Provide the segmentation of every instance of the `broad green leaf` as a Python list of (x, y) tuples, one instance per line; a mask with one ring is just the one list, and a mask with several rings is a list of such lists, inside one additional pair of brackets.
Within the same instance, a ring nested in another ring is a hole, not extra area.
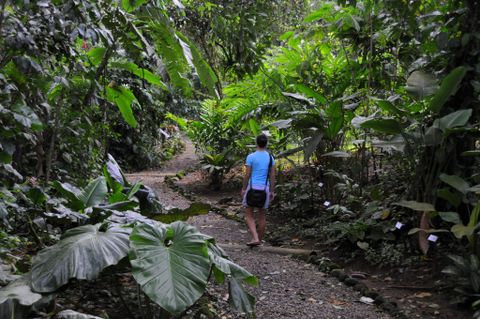
[(131, 126), (135, 128), (138, 124), (134, 117), (132, 108), (132, 104), (136, 99), (135, 95), (127, 88), (122, 86), (114, 87), (107, 86), (106, 88), (107, 98), (110, 102), (114, 103), (119, 109), (124, 120)]
[(348, 15), (346, 16), (349, 23), (358, 33), (360, 30), (360, 25), (358, 21), (357, 22), (357, 17), (354, 16), (350, 14), (346, 14)]
[(15, 151), (16, 147), (14, 143), (8, 140), (3, 140), (5, 139), (0, 138), (0, 164), (10, 164), (12, 161), (12, 157)]
[(48, 200), (48, 196), (43, 190), (38, 187), (32, 187), (26, 192), (26, 196), (32, 201), (34, 205), (40, 205), (44, 203)]
[(280, 129), (284, 129), (289, 128), (291, 127), (292, 119), (289, 119), (285, 120), (279, 120), (272, 123), (269, 125), (276, 127)]
[(83, 202), (80, 198), (82, 191), (74, 186), (68, 183), (61, 183), (57, 181), (54, 181), (52, 185), (56, 190), (60, 192), (62, 196), (66, 198), (69, 202), (68, 206), (75, 210), (81, 210), (85, 208), (85, 206)]
[(436, 120), (432, 126), (427, 129), (423, 137), (424, 142), (426, 146), (432, 146), (440, 144), (444, 139), (444, 135), (440, 129), (438, 128), (436, 124), (438, 124), (438, 120)]
[(396, 205), (408, 208), (416, 211), (423, 212), (431, 212), (435, 211), (435, 209), (433, 205), (429, 203), (413, 201), (407, 201), (403, 200), (395, 204)]
[(459, 214), (455, 212), (438, 212), (439, 215), (442, 220), (456, 224), (461, 224), (461, 220)]
[(464, 179), (456, 175), (452, 175), (442, 174), (439, 177), (443, 182), (447, 184), (464, 194), (466, 194), (470, 186)]
[(449, 114), (435, 121), (433, 125), (435, 127), (437, 127), (444, 132), (445, 132), (454, 128), (459, 127), (465, 126), (467, 123), (472, 114), (472, 109), (467, 109), (465, 110), (460, 110)]
[(254, 304), (255, 306), (255, 297), (246, 291), (241, 284), (235, 277), (231, 277), (229, 281), (229, 302), (232, 307), (238, 311), (246, 313), (254, 313), (255, 311)]
[(188, 96), (190, 96), (192, 92), (192, 85), (185, 75), (192, 70), (191, 69), (184, 54), (184, 51), (175, 32), (171, 27), (165, 17), (159, 17), (155, 21), (149, 24), (150, 36), (155, 40), (156, 50), (162, 57), (168, 74), (170, 79), (170, 83), (179, 88)]
[(105, 178), (106, 177), (100, 176), (88, 184), (82, 192), (77, 197), (84, 203), (85, 207), (89, 207), (97, 205), (101, 203), (104, 199), (108, 191)]
[(410, 93), (420, 98), (424, 98), (424, 97), (432, 95), (437, 91), (438, 87), (435, 80), (429, 75), (421, 71), (414, 71), (408, 78), (406, 84), (406, 90)]
[(146, 80), (149, 84), (155, 85), (167, 91), (167, 86), (162, 82), (161, 77), (144, 68), (139, 67), (139, 66), (132, 62), (124, 61), (114, 61), (110, 62), (110, 66), (115, 68), (124, 70), (128, 71), (142, 79)]
[(183, 130), (187, 130), (188, 126), (188, 120), (185, 119), (177, 116), (169, 112), (169, 113), (166, 114), (166, 119), (172, 120), (173, 121)]
[(106, 48), (102, 47), (95, 47), (97, 48), (92, 48), (87, 54), (88, 58), (89, 56), (89, 60), (94, 66), (98, 66), (101, 62), (105, 54), (106, 50)]
[(393, 103), (387, 100), (378, 100), (377, 103), (378, 105), (382, 110), (394, 115), (401, 116), (403, 116), (407, 114), (408, 113), (402, 110), (393, 105)]
[(322, 95), (314, 91), (314, 90), (307, 86), (302, 84), (297, 84), (296, 83), (295, 88), (298, 92), (302, 93), (306, 96), (310, 98), (314, 98), (318, 103), (322, 104), (326, 104), (327, 102), (326, 98)]
[(329, 139), (334, 139), (337, 135), (343, 128), (344, 122), (344, 116), (342, 107), (342, 103), (340, 101), (336, 101), (331, 103), (325, 108), (325, 112), (327, 116), (328, 120), (328, 125), (325, 131), (325, 137)]
[(254, 286), (258, 285), (258, 279), (244, 268), (236, 264), (230, 260), (226, 254), (221, 248), (214, 244), (210, 243), (208, 247), (209, 247), (209, 256), (213, 264), (222, 272), (226, 275), (230, 275), (235, 278), (241, 283), (244, 282)]
[(311, 22), (316, 21), (322, 19), (331, 19), (332, 15), (332, 12), (334, 8), (334, 4), (332, 3), (323, 3), (320, 8), (314, 12), (308, 15), (304, 20), (304, 22)]
[(145, 3), (149, 1), (150, 0), (121, 0), (122, 8), (124, 10), (128, 12), (131, 12)]
[(402, 133), (403, 130), (401, 125), (400, 124), (397, 120), (393, 119), (377, 118), (379, 119), (373, 119), (367, 120), (360, 124), (360, 127), (365, 128), (367, 128), (375, 130), (375, 131), (387, 134), (397, 134)]
[(312, 101), (303, 95), (301, 94), (296, 93), (282, 92), (283, 95), (287, 97), (290, 97), (299, 101), (306, 102), (309, 104), (312, 104)]
[(323, 137), (323, 133), (322, 132), (318, 132), (308, 140), (304, 147), (304, 160), (305, 162), (308, 161), (308, 160), (315, 151), (316, 149)]
[(145, 293), (163, 308), (173, 314), (180, 314), (197, 301), (201, 297), (205, 290), (211, 267), (211, 263), (208, 254), (205, 235), (198, 232), (194, 227), (182, 222), (176, 222), (169, 225), (153, 226), (142, 224), (135, 227), (130, 237), (131, 245), (130, 257), (133, 275)]
[(286, 32), (279, 37), (279, 40), (282, 41), (287, 40), (295, 34), (295, 32), (293, 31), (288, 31)]
[(186, 37), (182, 33), (177, 32), (177, 36), (186, 43), (189, 47), (193, 64), (202, 83), (208, 90), (211, 96), (218, 98), (218, 94), (216, 90), (216, 86), (218, 79), (213, 70), (203, 57), (201, 53), (195, 45)]
[(43, 124), (38, 116), (30, 107), (25, 104), (21, 103), (16, 103), (12, 108), (14, 118), (17, 122), (19, 124), (34, 131), (41, 131), (43, 128)]
[(86, 225), (74, 228), (67, 231), (59, 242), (54, 245), (41, 250), (33, 259), (32, 266), (32, 287), (34, 291), (41, 292), (52, 292), (69, 282), (69, 278), (84, 279), (91, 280), (97, 278), (100, 273), (104, 268), (116, 264), (127, 255), (129, 246), (129, 228), (122, 228), (114, 226), (104, 230), (101, 224), (94, 225)]
[(29, 315), (32, 305), (42, 300), (42, 295), (32, 291), (30, 285), (31, 281), (29, 272), (21, 277), (12, 282), (8, 285), (0, 289), (0, 318), (5, 319), (26, 319), (31, 317)]
[(472, 236), (475, 228), (474, 226), (466, 226), (462, 224), (457, 224), (453, 226), (452, 225), (451, 231), (455, 236), (456, 238), (460, 239), (465, 236), (468, 237)]
[(465, 75), (467, 71), (467, 67), (460, 66), (450, 72), (444, 79), (435, 95), (430, 102), (429, 109), (436, 113), (438, 113), (449, 98), (450, 96), (454, 95), (457, 91), (461, 82)]
[[(109, 176), (117, 182), (123, 186), (127, 186), (129, 187), (130, 185), (126, 179), (120, 167), (114, 158), (111, 154), (108, 154), (108, 160), (106, 164), (106, 170)], [(110, 185), (112, 189), (114, 185)]]
[(468, 226), (475, 227), (477, 226), (480, 215), (480, 202), (478, 202), (474, 208), (470, 215)]

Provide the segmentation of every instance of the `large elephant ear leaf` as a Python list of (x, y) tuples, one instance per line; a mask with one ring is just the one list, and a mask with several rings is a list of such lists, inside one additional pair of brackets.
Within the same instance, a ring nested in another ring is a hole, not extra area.
[(88, 184), (82, 192), (78, 196), (80, 200), (84, 203), (85, 207), (89, 207), (97, 205), (101, 203), (105, 197), (108, 192), (105, 177), (100, 176)]
[(87, 225), (74, 228), (67, 231), (59, 242), (52, 246), (42, 250), (33, 258), (32, 271), (32, 287), (35, 292), (52, 292), (67, 283), (70, 278), (83, 279), (91, 280), (96, 278), (103, 269), (109, 266), (116, 264), (127, 255), (129, 246), (129, 237), (130, 229), (116, 226), (103, 230), (102, 224)]
[(30, 274), (25, 274), (25, 275), (13, 281), (8, 285), (0, 290), (0, 318), (4, 319), (20, 319), (27, 318), (30, 311), (31, 306), (42, 299), (42, 295), (32, 291), (30, 285)]
[(21, 305), (28, 306), (32, 305), (41, 299), (43, 295), (33, 292), (30, 287), (30, 274), (27, 274), (13, 281), (4, 288), (0, 289), (0, 307), (8, 300), (16, 301)]
[(229, 275), (229, 303), (236, 311), (247, 313), (253, 313), (255, 305), (255, 297), (250, 294), (243, 288), (242, 283), (243, 282), (253, 285), (258, 285), (258, 279), (244, 268), (232, 262), (221, 248), (214, 244), (209, 244), (209, 254), (214, 266), (214, 270), (215, 278), (221, 283), (224, 281), (225, 275)]
[(218, 270), (222, 272), (226, 275), (230, 275), (241, 282), (244, 282), (251, 285), (258, 285), (258, 279), (252, 274), (242, 267), (230, 260), (226, 254), (221, 248), (214, 244), (210, 242), (209, 247), (209, 255), (211, 259), (213, 264)]
[(144, 292), (164, 309), (173, 314), (179, 314), (195, 303), (204, 293), (211, 268), (211, 264), (208, 254), (205, 236), (197, 231), (194, 227), (182, 222), (175, 222), (169, 225), (152, 226), (145, 224), (136, 225), (130, 237), (131, 252), (130, 257), (133, 275), (136, 280), (141, 286)]
[(232, 277), (229, 282), (229, 303), (235, 310), (246, 313), (252, 313), (256, 310), (254, 308), (255, 302), (255, 297), (246, 291), (241, 284), (236, 278)]

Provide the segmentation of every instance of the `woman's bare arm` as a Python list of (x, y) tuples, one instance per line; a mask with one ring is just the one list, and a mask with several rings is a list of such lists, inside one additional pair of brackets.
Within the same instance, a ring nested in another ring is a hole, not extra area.
[(245, 165), (246, 170), (245, 173), (243, 180), (242, 192), (242, 196), (245, 191), (246, 191), (251, 175), (251, 167), (247, 165)]
[(272, 166), (270, 170), (270, 196), (272, 200), (275, 196), (275, 191), (276, 171), (274, 166)]

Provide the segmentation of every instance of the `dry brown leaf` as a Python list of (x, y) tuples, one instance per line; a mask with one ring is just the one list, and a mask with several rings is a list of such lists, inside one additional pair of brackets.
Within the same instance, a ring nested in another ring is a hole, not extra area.
[(414, 297), (418, 298), (422, 298), (431, 297), (432, 295), (431, 293), (427, 292), (417, 292), (419, 293), (415, 293), (414, 296)]

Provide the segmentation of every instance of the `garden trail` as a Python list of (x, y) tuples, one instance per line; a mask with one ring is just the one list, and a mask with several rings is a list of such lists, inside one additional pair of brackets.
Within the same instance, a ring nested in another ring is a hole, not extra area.
[[(374, 306), (361, 303), (360, 299), (361, 295), (337, 280), (316, 270), (313, 265), (285, 256), (260, 251), (255, 248), (249, 249), (226, 249), (232, 260), (244, 267), (258, 277), (260, 282), (259, 286), (249, 289), (257, 299), (256, 310), (257, 318), (267, 319), (272, 318), (309, 318), (316, 319), (327, 318), (335, 319), (374, 318), (378, 319), (391, 317)], [(144, 184), (153, 188), (167, 205), (183, 208), (189, 207), (190, 201), (167, 186), (164, 182), (166, 176), (170, 176), (181, 170), (190, 170), (198, 164), (194, 147), (189, 140), (185, 140), (186, 147), (183, 153), (175, 157), (161, 168), (153, 171), (146, 171), (127, 175), (131, 180), (142, 180)], [(249, 239), (246, 226), (242, 223), (229, 219), (215, 213), (190, 218), (188, 222), (198, 227), (201, 231), (214, 237), (221, 244), (229, 244), (234, 247), (245, 243)], [(231, 318), (245, 318), (245, 315), (235, 313), (228, 305), (228, 291), (225, 285), (211, 284), (207, 294), (211, 295), (209, 308), (215, 313), (214, 318), (226, 319)], [(218, 194), (213, 191), (209, 193), (203, 193), (201, 199), (210, 202), (217, 202)]]

